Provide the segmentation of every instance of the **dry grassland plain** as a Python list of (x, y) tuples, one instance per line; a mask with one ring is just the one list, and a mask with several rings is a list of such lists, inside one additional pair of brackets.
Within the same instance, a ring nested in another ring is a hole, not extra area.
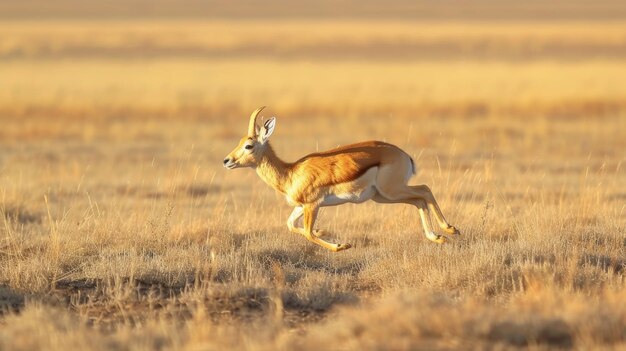
[[(626, 24), (622, 21), (436, 21), (432, 22), (333, 20), (76, 20), (4, 20), (0, 26), (0, 350), (226, 350), (370, 350), (555, 348), (597, 349), (626, 348), (626, 166)], [(371, 138), (395, 143), (414, 157), (420, 171), (411, 183), (430, 185), (449, 221), (463, 232), (460, 238), (441, 246), (425, 239), (416, 209), (403, 205), (348, 205), (323, 209), (318, 225), (332, 232), (335, 240), (355, 244), (354, 249), (332, 254), (287, 231), (286, 220), (291, 210), (284, 199), (263, 183), (252, 170), (224, 171), (220, 162), (246, 130), (248, 115), (260, 105), (270, 105), (264, 115), (279, 118), (272, 142), (280, 157), (291, 161), (307, 153)]]

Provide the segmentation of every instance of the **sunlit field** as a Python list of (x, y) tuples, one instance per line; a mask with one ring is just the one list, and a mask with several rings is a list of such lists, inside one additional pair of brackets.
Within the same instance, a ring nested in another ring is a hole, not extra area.
[[(339, 19), (261, 20), (17, 20), (0, 24), (0, 350), (227, 350), (369, 350), (555, 348), (595, 349), (626, 348), (626, 90), (626, 24), (622, 21), (372, 21)], [(400, 146), (416, 160), (419, 172), (410, 183), (430, 185), (448, 220), (463, 233), (446, 244), (436, 245), (425, 238), (416, 209), (405, 205), (362, 204), (323, 208), (318, 226), (331, 232), (330, 241), (353, 243), (353, 249), (333, 254), (286, 230), (291, 207), (250, 169), (225, 170), (221, 162), (245, 133), (251, 111), (267, 104), (263, 117), (278, 117), (272, 144), (281, 158), (291, 162), (308, 153), (363, 140), (383, 140)]]

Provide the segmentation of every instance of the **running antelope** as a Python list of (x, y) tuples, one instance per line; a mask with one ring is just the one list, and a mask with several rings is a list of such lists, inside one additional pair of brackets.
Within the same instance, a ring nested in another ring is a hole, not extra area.
[[(458, 230), (446, 221), (431, 191), (426, 185), (410, 186), (407, 181), (416, 173), (414, 162), (410, 156), (398, 147), (381, 141), (369, 141), (338, 147), (328, 151), (310, 154), (292, 163), (285, 162), (276, 155), (268, 140), (275, 128), (276, 121), (274, 117), (267, 120), (259, 130), (256, 119), (264, 106), (252, 112), (247, 135), (240, 140), (239, 144), (223, 161), (224, 168), (231, 169), (245, 167), (254, 168), (262, 180), (285, 196), (289, 204), (295, 207), (287, 222), (288, 230), (302, 235), (308, 240), (332, 251), (340, 251), (352, 248), (351, 244), (334, 244), (321, 239), (327, 232), (313, 228), (319, 208), (347, 203), (360, 203), (370, 200), (381, 203), (404, 203), (416, 206), (427, 238), (437, 243), (445, 243), (445, 237), (435, 234), (431, 228), (429, 213), (429, 207), (443, 231), (450, 235), (459, 234)], [(297, 227), (297, 221), (303, 216), (303, 227)]]

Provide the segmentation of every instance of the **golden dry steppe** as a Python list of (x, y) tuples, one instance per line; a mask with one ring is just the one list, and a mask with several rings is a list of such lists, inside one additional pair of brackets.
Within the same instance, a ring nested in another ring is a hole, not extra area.
[[(501, 21), (314, 18), (259, 18), (203, 19), (12, 19), (0, 23), (0, 350), (341, 350), (566, 349), (597, 350), (626, 348), (626, 116), (626, 21), (613, 19), (534, 21), (527, 19)], [(410, 206), (367, 204), (323, 208), (318, 225), (332, 232), (330, 240), (353, 243), (354, 249), (331, 254), (288, 231), (285, 222), (292, 208), (250, 169), (225, 170), (220, 163), (245, 133), (250, 112), (265, 104), (264, 118), (278, 117), (272, 144), (280, 156), (290, 162), (308, 153), (373, 138), (398, 145), (415, 159), (419, 170), (411, 184), (429, 184), (449, 221), (463, 232), (461, 237), (439, 246), (424, 237), (416, 210)]]

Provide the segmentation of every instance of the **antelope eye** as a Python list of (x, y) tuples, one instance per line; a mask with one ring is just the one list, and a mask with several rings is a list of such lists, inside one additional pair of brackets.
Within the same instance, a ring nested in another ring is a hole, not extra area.
[(253, 147), (253, 145), (249, 144), (247, 146), (246, 144), (244, 148), (248, 150), (252, 149)]

